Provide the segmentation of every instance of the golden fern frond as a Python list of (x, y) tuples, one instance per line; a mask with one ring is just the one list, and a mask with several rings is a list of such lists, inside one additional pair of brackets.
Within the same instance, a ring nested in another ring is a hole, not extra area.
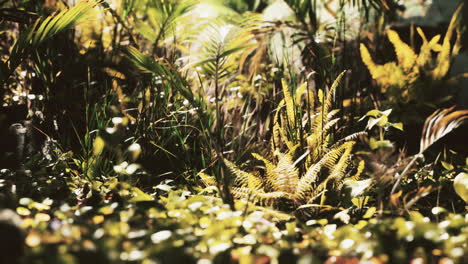
[(397, 32), (393, 30), (389, 29), (387, 32), (387, 35), (390, 41), (393, 45), (397, 56), (398, 64), (403, 67), (404, 71), (410, 71), (413, 67), (415, 65), (417, 56), (416, 54), (410, 46), (401, 40)]
[(275, 169), (274, 170), (274, 175), (276, 178), (276, 182), (277, 190), (288, 193), (293, 193), (299, 180), (298, 169), (294, 166), (294, 162), (293, 162), (291, 153), (286, 153), (281, 156)]
[(373, 60), (367, 48), (364, 44), (360, 43), (360, 49), (361, 59), (368, 69), (373, 79), (379, 79), (385, 73), (381, 70), (382, 66), (381, 65), (377, 65)]
[(323, 205), (326, 197), (325, 195), (328, 190), (326, 188), (328, 184), (329, 180), (330, 179), (327, 179), (323, 181), (307, 196), (310, 197), (307, 201), (307, 205), (308, 204), (314, 203), (312, 202), (319, 197), (321, 197), (320, 205)]
[(378, 65), (374, 63), (369, 52), (365, 46), (366, 45), (360, 44), (360, 51), (362, 60), (368, 69), (373, 79), (375, 79), (382, 89), (382, 92), (385, 93), (389, 87), (395, 86), (400, 87), (404, 87), (406, 78), (406, 74), (404, 73), (402, 68), (398, 66), (395, 62), (390, 62), (383, 65)]
[(283, 192), (266, 192), (256, 191), (249, 188), (243, 187), (234, 187), (236, 188), (232, 188), (231, 193), (232, 193), (234, 197), (241, 199), (248, 199), (256, 203), (258, 203), (264, 205), (270, 206), (272, 205), (281, 198), (289, 198), (290, 194)]
[(323, 110), (323, 115), (328, 115), (329, 110), (332, 105), (333, 101), (334, 94), (342, 79), (346, 71), (343, 71), (343, 72), (339, 74), (333, 83), (327, 95), (326, 99), (324, 103)]
[(429, 42), (421, 28), (417, 27), (417, 31), (423, 41), (423, 44), (421, 45), (420, 52), (418, 55), (417, 62), (418, 67), (422, 68), (424, 67), (432, 61), (432, 56), (431, 52), (433, 51), (440, 52), (442, 48), (442, 46), (438, 43), (440, 39), (441, 36), (439, 35), (434, 36)]
[(281, 111), (280, 111), (284, 104), (284, 100), (282, 100), (279, 105), (276, 113), (274, 118), (273, 133), (273, 138), (272, 147), (271, 151), (273, 152), (277, 151), (280, 147), (280, 143), (284, 143), (290, 151), (294, 148), (294, 143), (289, 140), (287, 134), (286, 126), (279, 124), (283, 124), (287, 121), (282, 118)]
[(281, 131), (281, 127), (279, 123), (279, 114), (280, 110), (279, 107), (276, 111), (273, 122), (273, 139), (271, 143), (271, 152), (273, 153), (279, 148), (281, 139), (281, 134), (280, 136)]
[(240, 169), (233, 163), (227, 160), (223, 160), (226, 166), (235, 177), (235, 183), (239, 186), (247, 188), (251, 190), (257, 191), (262, 189), (263, 187), (263, 183), (261, 179), (250, 173), (244, 171)]
[(216, 186), (217, 184), (217, 183), (216, 179), (212, 176), (202, 172), (199, 172), (198, 175), (201, 179), (203, 184), (207, 187), (212, 186)]
[(274, 190), (278, 190), (275, 174), (275, 172), (276, 166), (271, 162), (262, 156), (256, 153), (252, 153), (252, 156), (256, 159), (263, 162), (265, 165), (265, 176), (266, 180), (265, 181), (267, 185), (266, 187), (269, 187)]
[(360, 180), (360, 177), (365, 167), (365, 161), (363, 160), (361, 160), (358, 165), (356, 172), (354, 175), (340, 180), (336, 182), (335, 187), (337, 190), (341, 190), (343, 186), (346, 182), (351, 181), (356, 182)]
[(280, 131), (281, 140), (287, 147), (289, 152), (291, 153), (293, 152), (295, 148), (295, 144), (291, 141), (288, 139), (286, 127), (285, 126), (281, 126), (279, 131)]
[(330, 147), (331, 149), (335, 148), (340, 145), (344, 143), (344, 142), (353, 141), (357, 139), (358, 137), (362, 136), (367, 135), (367, 133), (366, 131), (362, 131), (360, 132), (356, 132), (341, 139), (336, 142)]
[(361, 59), (363, 62), (367, 67), (372, 75), (373, 75), (373, 70), (372, 70), (376, 65), (371, 56), (367, 48), (364, 44), (361, 43), (360, 45), (360, 49)]
[(434, 79), (439, 80), (445, 77), (449, 70), (451, 62), (451, 44), (450, 42), (452, 38), (453, 33), (458, 24), (457, 22), (459, 14), (461, 11), (463, 6), (463, 2), (457, 9), (453, 15), (451, 20), (447, 31), (442, 44), (442, 49), (437, 58), (437, 67), (433, 70), (432, 74)]
[(289, 87), (285, 79), (280, 80), (282, 84), (282, 88), (284, 99), (283, 99), (286, 106), (286, 111), (288, 120), (288, 124), (294, 125), (295, 123), (295, 114), (293, 98), (292, 98), (290, 90), (289, 92)]
[(332, 170), (337, 162), (343, 154), (345, 152), (349, 149), (349, 152), (352, 148), (355, 142), (346, 142), (341, 145), (337, 147), (332, 149), (326, 154), (316, 163), (309, 167), (307, 171), (304, 176), (302, 176), (297, 185), (295, 193), (298, 198), (306, 202), (314, 194), (312, 193), (317, 193), (314, 188), (313, 184), (318, 180), (319, 174), (323, 167), (326, 167), (330, 170)]
[(314, 188), (313, 184), (317, 181), (319, 174), (319, 173), (323, 166), (323, 162), (319, 161), (313, 165), (308, 169), (306, 173), (299, 181), (296, 188), (295, 194), (298, 199), (303, 201), (307, 201), (310, 196), (311, 195), (309, 195)]
[(334, 109), (330, 111), (327, 115), (327, 119), (329, 120), (335, 116), (340, 110), (338, 109)]
[(321, 111), (318, 117), (314, 119), (313, 129), (313, 133), (315, 134), (319, 134), (323, 128), (323, 127), (327, 122), (328, 124), (328, 117), (329, 111), (332, 105), (334, 93), (340, 82), (346, 72), (347, 71), (342, 71), (344, 72), (340, 73), (333, 83), (321, 107)]
[(333, 165), (333, 167), (327, 179), (331, 180), (335, 182), (342, 180), (345, 175), (346, 170), (350, 162), (351, 152), (355, 142), (348, 142), (342, 145), (346, 145), (344, 151), (340, 157), (338, 162)]
[(297, 89), (295, 93), (295, 100), (296, 104), (300, 104), (298, 103), (301, 102), (302, 95), (303, 95), (307, 88), (307, 82), (304, 82), (304, 83), (300, 85)]
[[(352, 141), (348, 141), (339, 146), (334, 149), (329, 150), (329, 154), (331, 151), (332, 155), (330, 155), (328, 159), (325, 159), (324, 164), (325, 167), (331, 170), (333, 170), (337, 165), (338, 160), (341, 160), (342, 157), (346, 156), (346, 153), (351, 152), (352, 148), (356, 142)], [(333, 151), (335, 150), (336, 152)]]
[(454, 43), (452, 51), (451, 56), (454, 57), (459, 54), (460, 51), (462, 47), (462, 33), (460, 28), (457, 28), (456, 31), (457, 35), (455, 43)]
[(432, 115), (427, 118), (424, 125), (420, 145), (420, 149), (419, 153), (422, 153), (434, 143), (449, 133), (460, 125), (466, 119), (468, 119), (468, 110), (459, 110), (453, 111), (456, 106), (452, 106), (451, 108), (445, 109), (435, 111)]
[(330, 137), (329, 136), (329, 130), (340, 120), (337, 118), (329, 121), (318, 134), (312, 134), (306, 138), (308, 150), (311, 152), (307, 160), (306, 166), (316, 162), (329, 146)]

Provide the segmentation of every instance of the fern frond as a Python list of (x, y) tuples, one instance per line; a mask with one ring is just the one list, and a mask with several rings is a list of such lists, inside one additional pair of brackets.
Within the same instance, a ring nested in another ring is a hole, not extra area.
[(431, 52), (433, 51), (440, 52), (442, 48), (442, 46), (438, 43), (440, 39), (441, 36), (439, 35), (434, 36), (429, 42), (421, 28), (417, 27), (417, 31), (423, 41), (423, 44), (421, 45), (420, 52), (418, 55), (417, 62), (418, 67), (423, 68), (427, 66), (432, 60), (432, 56)]
[(281, 80), (282, 86), (282, 88), (284, 99), (283, 99), (286, 106), (287, 120), (288, 124), (290, 124), (292, 126), (296, 125), (295, 124), (295, 115), (294, 102), (290, 92), (289, 89), (287, 82), (283, 79)]
[(252, 153), (252, 156), (256, 159), (263, 162), (265, 165), (265, 176), (266, 180), (265, 181), (267, 185), (266, 187), (268, 187), (274, 190), (278, 190), (276, 179), (275, 171), (276, 167), (274, 164), (262, 156), (256, 153)]
[(212, 176), (202, 172), (199, 172), (198, 175), (201, 179), (203, 183), (206, 187), (213, 186), (217, 186), (217, 182), (215, 178)]
[(398, 87), (404, 87), (406, 78), (406, 76), (401, 67), (400, 67), (394, 62), (390, 62), (383, 65), (378, 65), (374, 63), (368, 50), (362, 43), (360, 46), (360, 51), (362, 60), (368, 69), (373, 79), (375, 79), (382, 88), (382, 92), (385, 93), (389, 87), (395, 86)]
[(307, 82), (304, 82), (304, 83), (300, 85), (297, 89), (295, 93), (295, 100), (296, 104), (299, 104), (301, 101), (302, 95), (303, 95), (307, 88)]
[(307, 165), (312, 164), (310, 163), (315, 163), (321, 155), (329, 146), (329, 131), (339, 120), (339, 118), (336, 118), (329, 121), (318, 134), (315, 134), (315, 133), (311, 135), (306, 138), (308, 150), (309, 150), (311, 154), (308, 159)]
[(249, 188), (243, 187), (234, 187), (231, 191), (234, 197), (241, 199), (248, 199), (257, 203), (264, 205), (270, 206), (272, 205), (280, 199), (283, 198), (289, 198), (290, 194), (283, 192), (267, 192), (256, 191)]
[(362, 173), (365, 167), (365, 161), (363, 160), (361, 160), (358, 165), (356, 172), (353, 176), (347, 177), (336, 182), (335, 186), (337, 190), (341, 190), (344, 184), (349, 181), (352, 182), (357, 182), (360, 180), (360, 176)]
[(329, 175), (327, 179), (331, 180), (334, 182), (340, 181), (345, 175), (346, 170), (350, 162), (350, 158), (352, 149), (355, 143), (356, 142), (348, 142), (342, 145), (345, 145), (344, 150), (340, 157), (338, 162), (334, 164)]
[(273, 133), (272, 137), (273, 139), (271, 142), (271, 152), (273, 153), (279, 148), (281, 140), (281, 134), (280, 136), (281, 131), (281, 127), (279, 122), (280, 108), (278, 107), (275, 114), (273, 121), (273, 129), (272, 133)]
[(402, 66), (405, 71), (410, 71), (413, 67), (415, 65), (417, 56), (416, 54), (410, 46), (401, 40), (397, 32), (389, 29), (387, 32), (387, 35), (391, 43), (393, 44), (399, 65)]
[[(279, 129), (281, 141), (282, 142), (287, 146), (288, 150), (288, 151), (292, 153), (295, 147), (295, 145), (290, 139), (289, 141), (288, 135), (287, 126), (284, 125), (280, 126), (280, 131)], [(282, 124), (283, 124), (287, 121), (283, 119), (282, 120)]]
[(353, 141), (360, 137), (361, 136), (367, 135), (367, 133), (366, 131), (362, 131), (360, 132), (356, 132), (341, 139), (334, 143), (330, 148), (332, 149), (344, 143), (344, 142)]
[(282, 155), (279, 159), (278, 163), (274, 171), (276, 179), (276, 185), (278, 189), (276, 190), (288, 193), (294, 193), (297, 184), (299, 179), (298, 170), (294, 165), (291, 154), (287, 153)]
[(346, 71), (344, 71), (338, 75), (329, 90), (323, 107), (323, 114), (326, 115), (327, 115), (331, 106), (332, 106), (334, 94), (342, 79)]
[(233, 163), (228, 160), (225, 159), (224, 162), (226, 166), (229, 170), (235, 177), (235, 181), (236, 185), (255, 191), (257, 191), (262, 190), (263, 186), (263, 183), (261, 179), (250, 173), (244, 171), (240, 169)]
[(373, 60), (369, 52), (369, 51), (365, 45), (361, 43), (360, 45), (360, 49), (361, 59), (368, 69), (373, 79), (377, 79), (381, 78), (384, 73), (384, 72), (381, 70), (382, 66), (376, 64)]
[(343, 71), (335, 80), (330, 88), (325, 100), (324, 99), (323, 104), (321, 107), (321, 111), (318, 117), (314, 120), (313, 129), (313, 134), (314, 134), (318, 135), (321, 131), (322, 130), (324, 125), (328, 123), (328, 117), (329, 111), (331, 107), (332, 106), (334, 93), (344, 75), (346, 71)]
[[(331, 150), (326, 154), (316, 163), (309, 168), (304, 176), (302, 176), (297, 185), (296, 190), (296, 195), (300, 200), (307, 201), (316, 191), (313, 185), (317, 180), (319, 176), (319, 174), (323, 167), (325, 167), (332, 171), (332, 174), (336, 163), (340, 158), (340, 157), (345, 156), (349, 157), (346, 153), (351, 151), (354, 142), (347, 142)], [(334, 177), (338, 177), (339, 169), (344, 169), (344, 164), (337, 164), (338, 170), (337, 168)]]
[(433, 70), (432, 74), (434, 79), (439, 80), (445, 77), (448, 72), (450, 68), (451, 60), (451, 41), (453, 33), (458, 24), (458, 18), (463, 6), (463, 2), (456, 10), (453, 15), (451, 20), (447, 31), (442, 44), (442, 49), (437, 58), (437, 67)]

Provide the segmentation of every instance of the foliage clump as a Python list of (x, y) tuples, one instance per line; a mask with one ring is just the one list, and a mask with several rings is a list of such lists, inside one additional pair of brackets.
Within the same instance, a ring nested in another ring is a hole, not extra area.
[[(16, 1), (0, 1), (0, 219), (0, 252), (0, 263), (358, 263), (462, 263), (468, 256), (467, 193), (468, 158), (462, 134), (468, 111), (448, 100), (445, 87), (461, 76), (450, 76), (455, 56), (463, 56), (463, 24), (459, 17), (463, 6), (456, 10), (447, 28), (408, 26), (411, 37), (407, 45), (403, 17), (408, 17), (407, 1), (274, 1), (148, 0)], [(373, 53), (397, 59), (380, 66), (367, 48), (372, 45)], [(407, 143), (419, 142), (419, 151), (406, 150)], [(422, 122), (405, 123), (414, 111)], [(385, 35), (395, 48), (385, 51)], [(358, 45), (364, 34), (373, 44)], [(412, 36), (417, 33), (422, 42), (419, 46)]]

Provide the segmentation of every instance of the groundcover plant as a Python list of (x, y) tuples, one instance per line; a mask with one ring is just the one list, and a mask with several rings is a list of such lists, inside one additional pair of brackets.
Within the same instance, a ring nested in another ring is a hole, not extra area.
[(0, 263), (436, 263), (468, 263), (468, 121), (468, 50), (468, 7), (461, 1), (321, 0), (0, 0)]

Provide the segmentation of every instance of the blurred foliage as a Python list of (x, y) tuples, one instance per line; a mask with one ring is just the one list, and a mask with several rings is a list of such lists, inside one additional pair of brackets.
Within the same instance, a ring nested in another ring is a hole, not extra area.
[[(86, 0), (0, 1), (0, 157), (0, 252), (0, 263), (428, 263), (464, 263), (468, 257), (467, 173), (468, 162), (462, 134), (468, 111), (453, 106), (456, 84), (467, 75), (452, 70), (456, 55), (467, 51), (463, 45), (464, 23), (461, 4), (447, 25), (433, 23), (407, 24), (418, 16), (437, 13), (430, 4), (388, 0), (331, 1), (287, 0)], [(404, 147), (414, 143), (420, 147), (414, 156)]]

